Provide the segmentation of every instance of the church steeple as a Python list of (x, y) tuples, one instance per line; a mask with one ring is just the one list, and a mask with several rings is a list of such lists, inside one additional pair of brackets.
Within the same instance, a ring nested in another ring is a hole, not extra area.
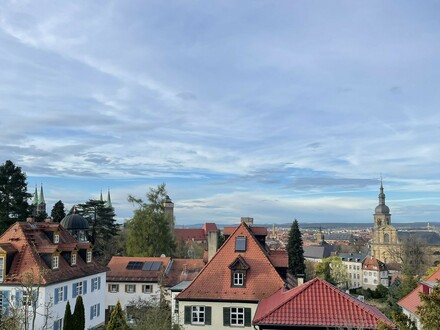
[(41, 183), (40, 190), (40, 195), (38, 200), (39, 204), (45, 204), (45, 200), (44, 198), (43, 187)]
[(381, 176), (381, 181), (380, 192), (378, 198), (379, 196), (379, 205), (385, 205), (385, 197), (383, 185), (382, 178)]
[(380, 188), (380, 192), (378, 196), (379, 200), (379, 204), (375, 209), (374, 217), (374, 221), (375, 227), (380, 227), (384, 225), (390, 225), (391, 223), (391, 216), (389, 207), (385, 204), (385, 195), (383, 186), (382, 177), (381, 176)]
[(35, 187), (34, 197), (33, 195), (32, 205), (36, 205), (34, 206), (38, 205), (38, 197), (37, 184)]
[(108, 193), (107, 200), (105, 206), (108, 207), (113, 207), (112, 204), (110, 194), (110, 189), (108, 189)]

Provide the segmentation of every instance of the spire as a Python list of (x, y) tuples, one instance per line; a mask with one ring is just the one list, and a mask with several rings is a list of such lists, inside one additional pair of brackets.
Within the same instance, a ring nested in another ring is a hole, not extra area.
[(100, 199), (101, 203), (103, 200), (102, 190), (101, 188)]
[(379, 197), (379, 205), (385, 205), (385, 197), (383, 185), (382, 179), (382, 175), (381, 178), (381, 180), (380, 193), (378, 197)]
[(108, 207), (112, 207), (112, 204), (110, 194), (110, 189), (108, 189), (108, 193), (107, 200), (105, 206)]
[(38, 199), (39, 204), (45, 204), (44, 194), (43, 191), (43, 187), (41, 183), (40, 190), (39, 201)]
[(38, 199), (37, 184), (35, 187), (35, 191), (32, 202), (32, 205), (38, 205)]

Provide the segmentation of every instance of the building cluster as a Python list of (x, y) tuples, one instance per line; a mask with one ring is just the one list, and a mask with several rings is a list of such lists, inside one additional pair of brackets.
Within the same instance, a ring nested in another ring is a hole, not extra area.
[[(133, 308), (139, 299), (155, 303), (165, 300), (171, 305), (172, 322), (186, 329), (221, 329), (232, 327), (263, 329), (326, 329), (357, 328), (376, 329), (381, 321), (396, 329), (394, 324), (376, 308), (346, 293), (347, 288), (375, 289), (379, 284), (389, 286), (390, 273), (380, 256), (388, 258), (382, 247), (386, 245), (399, 244), (398, 233), (391, 225), (391, 219), (381, 184), (378, 206), (375, 211), (373, 237), (371, 253), (335, 253), (331, 243), (353, 241), (353, 235), (348, 234), (325, 237), (321, 230), (316, 237), (316, 244), (304, 246), (304, 258), (317, 264), (329, 256), (338, 255), (347, 271), (348, 279), (345, 288), (338, 288), (319, 278), (304, 282), (301, 276), (295, 277), (288, 270), (288, 256), (285, 249), (273, 243), (278, 238), (274, 227), (271, 232), (265, 227), (255, 226), (252, 218), (241, 218), (239, 225), (222, 228), (225, 242), (218, 248), (218, 227), (213, 223), (207, 223), (200, 229), (174, 229), (174, 223), (170, 223), (176, 238), (201, 244), (207, 252), (201, 259), (180, 259), (167, 256), (155, 257), (135, 257), (113, 256), (105, 268), (93, 259), (93, 247), (87, 238), (88, 223), (81, 215), (73, 213), (65, 217), (60, 223), (28, 221), (16, 223), (0, 236), (0, 306), (2, 315), (10, 315), (19, 311), (34, 311), (37, 328), (62, 329), (66, 302), (73, 306), (77, 297), (82, 296), (85, 309), (86, 329), (95, 329), (104, 324), (119, 300), (129, 322), (134, 322)], [(429, 292), (440, 277), (439, 270), (399, 303), (408, 316), (417, 319), (416, 311), (418, 292)], [(174, 219), (172, 200), (167, 196), (165, 210), (169, 219)], [(45, 199), (41, 188), (40, 198), (35, 199), (37, 204)], [(111, 206), (110, 193), (106, 203)]]

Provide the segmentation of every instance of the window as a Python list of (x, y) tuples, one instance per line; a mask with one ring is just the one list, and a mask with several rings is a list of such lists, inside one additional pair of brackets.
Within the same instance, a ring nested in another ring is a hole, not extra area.
[(82, 295), (83, 293), (83, 284), (82, 282), (78, 282), (76, 288), (76, 295)]
[(233, 286), (244, 286), (244, 274), (243, 272), (235, 271), (233, 274)]
[(52, 259), (52, 269), (58, 269), (59, 265), (59, 256), (53, 256)]
[(236, 238), (235, 247), (235, 251), (237, 252), (242, 251), (246, 251), (246, 237), (244, 236), (237, 236)]
[(349, 265), (349, 269), (351, 270), (352, 269), (352, 265)]
[(357, 279), (360, 279), (360, 274), (357, 274)]
[[(205, 325), (211, 325), (211, 307), (209, 306), (185, 306), (184, 311), (184, 324)], [(177, 313), (178, 311), (178, 305), (176, 305)], [(178, 302), (177, 300), (176, 303)]]
[(119, 291), (119, 285), (117, 284), (108, 284), (108, 291), (112, 293), (120, 292)]
[(63, 328), (63, 319), (61, 318), (62, 319), (55, 320), (53, 324), (53, 330), (62, 330)]
[(93, 318), (99, 317), (100, 313), (100, 304), (95, 304), (90, 307), (90, 320), (95, 319)]
[(238, 307), (231, 307), (230, 312), (230, 325), (233, 326), (244, 326), (244, 308)]
[(96, 277), (91, 279), (91, 290), (92, 292), (96, 290), (100, 290), (100, 285), (101, 281), (100, 277)]
[(136, 286), (133, 284), (126, 284), (125, 287), (125, 291), (128, 293), (135, 293), (136, 290)]
[(77, 257), (76, 253), (73, 252), (71, 256), (71, 263), (72, 267), (74, 265), (76, 265), (77, 261)]
[(54, 237), (54, 243), (57, 244), (59, 243), (60, 239), (60, 238), (59, 234), (55, 234)]
[(152, 293), (153, 289), (153, 286), (151, 285), (142, 285), (142, 292), (145, 293)]
[(77, 295), (85, 295), (87, 292), (87, 281), (80, 281), (82, 282), (73, 283), (72, 288), (72, 298), (76, 298)]
[(64, 301), (67, 294), (64, 290), (68, 288), (63, 286), (55, 289), (55, 298), (54, 296), (55, 304), (57, 304), (59, 302)]
[(87, 251), (86, 258), (86, 262), (89, 263), (92, 261), (92, 251)]
[(374, 281), (374, 284), (377, 284), (377, 279), (374, 279), (373, 283)]
[(367, 283), (368, 281), (368, 279), (366, 278), (364, 278), (364, 283)]
[(28, 295), (28, 292), (26, 291), (22, 291), (21, 297), (22, 299), (22, 305), (25, 306), (31, 306), (32, 304), (33, 297)]
[(191, 324), (204, 324), (205, 322), (205, 307), (203, 306), (192, 306), (191, 320)]

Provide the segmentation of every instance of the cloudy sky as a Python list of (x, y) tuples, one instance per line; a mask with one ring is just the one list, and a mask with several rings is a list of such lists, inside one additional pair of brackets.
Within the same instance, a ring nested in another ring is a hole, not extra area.
[(43, 183), (49, 213), (54, 203), (60, 199), (69, 207), (106, 193), (109, 188), (119, 221), (130, 218), (134, 207), (126, 201), (129, 194), (144, 197), (149, 188), (164, 182), (175, 205), (176, 222), (180, 225), (205, 222), (236, 223), (241, 216), (253, 216), (256, 223), (287, 223), (296, 218), (301, 222), (370, 222), (377, 202), (381, 174), (394, 222), (440, 221), (440, 1), (324, 1), (12, 1), (0, 1), (0, 161), (11, 160), (26, 172), (30, 192)]

